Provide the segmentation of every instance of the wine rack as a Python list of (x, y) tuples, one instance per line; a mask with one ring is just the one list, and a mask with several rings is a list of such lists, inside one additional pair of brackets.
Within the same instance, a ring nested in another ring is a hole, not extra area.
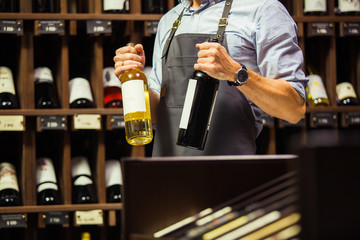
[[(112, 14), (102, 12), (102, 0), (90, 0), (81, 11), (77, 12), (72, 9), (73, 4), (82, 1), (68, 0), (56, 0), (58, 12), (52, 13), (33, 13), (31, 0), (19, 0), (19, 13), (0, 13), (0, 65), (9, 67), (13, 72), (17, 96), (20, 104), (20, 109), (0, 110), (0, 151), (2, 160), (12, 161), (16, 167), (23, 205), (18, 207), (0, 207), (0, 216), (7, 215), (9, 227), (0, 225), (0, 239), (45, 239), (51, 231), (56, 239), (79, 239), (82, 232), (87, 231), (91, 232), (94, 239), (120, 239), (121, 223), (119, 215), (123, 212), (123, 204), (106, 203), (104, 172), (106, 158), (141, 157), (150, 154), (149, 148), (131, 147), (126, 143), (123, 130), (122, 109), (106, 109), (103, 105), (102, 71), (104, 67), (113, 66), (112, 59), (115, 49), (129, 42), (139, 42), (144, 44), (147, 55), (147, 64), (151, 66), (151, 57), (154, 36), (152, 28), (163, 14), (142, 14), (141, 0), (130, 0), (130, 13)], [(295, 125), (264, 115), (265, 127), (258, 140), (258, 154), (293, 153), (302, 146), (324, 141), (318, 133), (326, 130), (328, 143), (340, 143), (345, 133), (349, 142), (359, 142), (360, 106), (345, 107), (336, 105), (335, 87), (344, 72), (355, 88), (357, 95), (360, 96), (360, 49), (358, 45), (359, 35), (360, 16), (338, 16), (335, 11), (336, 0), (328, 0), (328, 14), (324, 16), (303, 16), (303, 1), (289, 0), (281, 0), (297, 24), (299, 45), (305, 54), (304, 72), (308, 63), (315, 64), (324, 81), (331, 103), (329, 107), (307, 107), (306, 115), (303, 121)], [(71, 203), (71, 156), (74, 145), (73, 139), (76, 134), (86, 134), (93, 143), (90, 161), (95, 181), (98, 203), (82, 205)], [(36, 187), (35, 178), (37, 153), (41, 150), (38, 138), (45, 138), (46, 148), (51, 151), (57, 174), (63, 204), (53, 206), (36, 206)], [(52, 69), (61, 107), (57, 109), (36, 109), (34, 103), (34, 89), (33, 74), (36, 67), (45, 64)], [(72, 76), (82, 74), (89, 79), (96, 107), (89, 109), (71, 109), (68, 102), (69, 96), (68, 83)], [(76, 224), (75, 217), (78, 211), (88, 212), (93, 210), (102, 210), (103, 224), (86, 225)], [(54, 226), (45, 224), (46, 213), (62, 213), (61, 217), (49, 216), (62, 223)], [(173, 0), (168, 0), (168, 9), (172, 8), (175, 4)]]

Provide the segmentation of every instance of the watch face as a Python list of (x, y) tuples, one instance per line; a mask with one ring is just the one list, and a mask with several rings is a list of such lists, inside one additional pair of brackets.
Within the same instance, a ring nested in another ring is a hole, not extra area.
[(246, 84), (246, 82), (248, 78), (248, 73), (246, 67), (242, 65), (242, 67), (237, 73), (237, 83), (239, 83), (239, 85), (243, 85), (245, 82)]

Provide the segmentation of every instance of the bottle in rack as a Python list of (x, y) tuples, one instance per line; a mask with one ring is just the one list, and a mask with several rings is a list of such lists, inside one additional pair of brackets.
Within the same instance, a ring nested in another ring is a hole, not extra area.
[(343, 105), (347, 106), (354, 105), (359, 105), (359, 101), (358, 101), (356, 93), (353, 86), (350, 82), (343, 82), (336, 85), (336, 93), (337, 95), (338, 105)]
[(69, 90), (70, 94), (69, 99), (70, 108), (91, 108), (95, 107), (91, 90), (90, 84), (88, 80), (84, 78), (79, 77), (75, 78), (74, 78), (69, 81)]
[(326, 15), (327, 13), (327, 1), (325, 0), (304, 0), (304, 15)]
[(308, 104), (313, 107), (320, 106), (328, 106), (331, 104), (330, 103), (324, 84), (320, 75), (316, 74), (313, 73), (310, 67), (307, 67), (310, 75), (306, 77), (309, 79), (306, 89), (307, 90)]
[[(123, 73), (120, 79), (122, 86), (123, 103), (123, 107), (125, 126), (125, 133), (127, 142), (131, 145), (143, 145), (147, 144), (151, 142), (153, 137), (151, 118), (150, 106), (149, 97), (148, 82), (146, 76), (139, 68), (136, 68)], [(132, 43), (128, 45), (134, 46)]]
[[(201, 71), (195, 70), (190, 78), (188, 85), (180, 122), (177, 141), (177, 145), (203, 150), (205, 146), (207, 136), (210, 126), (211, 118), (215, 103), (219, 84), (219, 80), (213, 78)], [(208, 41), (214, 42), (218, 40), (213, 38)]]
[(95, 189), (91, 171), (89, 163), (87, 158), (83, 156), (76, 156), (71, 159), (72, 177), (72, 195), (73, 203), (76, 204), (95, 203), (96, 201)]
[(17, 206), (21, 205), (21, 199), (20, 195), (18, 182), (15, 167), (12, 163), (8, 162), (3, 162), (1, 163), (0, 164), (0, 206)]
[(142, 7), (142, 13), (157, 14), (161, 14), (166, 12), (167, 10), (167, 1), (165, 0), (143, 0), (141, 1)]
[(42, 157), (37, 159), (37, 171), (36, 175), (37, 187), (37, 205), (49, 205), (60, 204), (60, 198), (55, 171), (53, 163), (51, 159), (46, 157)]
[(38, 13), (54, 13), (58, 12), (57, 7), (57, 0), (32, 0), (33, 2), (33, 12)]
[(122, 183), (122, 174), (121, 170), (120, 161), (112, 159), (106, 161), (105, 170), (106, 195), (107, 196), (106, 198), (107, 202), (111, 203), (120, 202), (122, 201), (121, 189)]
[(0, 0), (0, 12), (18, 12), (19, 10), (19, 0)]
[(19, 108), (19, 106), (16, 95), (13, 76), (11, 71), (8, 67), (2, 66), (0, 66), (0, 109), (15, 109)]
[(119, 79), (116, 76), (114, 72), (115, 71), (114, 67), (108, 67), (103, 69), (103, 77), (104, 97), (104, 107), (107, 108), (122, 108), (122, 100), (121, 83)]
[(45, 108), (45, 109), (52, 108), (58, 108), (59, 106), (59, 102), (57, 96), (53, 79), (52, 73), (50, 69), (46, 67), (37, 67), (34, 72), (35, 92), (35, 107), (40, 109)]
[(103, 12), (106, 13), (128, 13), (130, 9), (129, 8), (129, 0), (103, 0)]
[(360, 15), (360, 0), (338, 0), (338, 14), (341, 15)]

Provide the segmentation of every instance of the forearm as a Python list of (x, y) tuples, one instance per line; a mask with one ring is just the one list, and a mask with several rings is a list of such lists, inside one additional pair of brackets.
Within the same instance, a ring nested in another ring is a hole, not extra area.
[(304, 116), (306, 107), (304, 99), (300, 96), (296, 90), (286, 81), (281, 79), (271, 79), (263, 77), (256, 73), (248, 69), (249, 73), (249, 77), (248, 81), (244, 85), (237, 88), (255, 104), (261, 109), (265, 112), (270, 115), (287, 121), (291, 123), (295, 123), (301, 120)]
[(160, 101), (160, 97), (155, 91), (150, 88), (149, 88), (150, 106), (151, 112), (152, 124), (156, 124), (157, 122), (157, 118), (158, 106)]

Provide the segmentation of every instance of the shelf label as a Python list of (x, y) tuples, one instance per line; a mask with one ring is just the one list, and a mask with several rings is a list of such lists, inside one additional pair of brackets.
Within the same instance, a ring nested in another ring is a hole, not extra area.
[(4, 116), (0, 116), (0, 131), (24, 131), (25, 129), (25, 121), (24, 116), (14, 115), (6, 115), (8, 116), (2, 115)]
[(86, 129), (99, 130), (101, 129), (101, 115), (99, 114), (78, 114), (73, 116), (74, 129), (79, 130), (83, 129), (86, 130)]
[(75, 211), (75, 221), (76, 225), (101, 225), (104, 223), (103, 218), (103, 210), (92, 210), (88, 211)]
[(21, 228), (26, 227), (26, 215), (22, 213), (18, 213), (20, 214), (1, 214), (0, 217), (0, 229), (3, 228)]
[(360, 112), (348, 112), (343, 114), (345, 114), (345, 121), (348, 126), (359, 126), (360, 124)]
[(65, 27), (64, 20), (39, 20), (38, 23), (37, 27), (39, 35), (40, 34), (64, 34), (65, 30), (64, 29)]
[(343, 26), (343, 35), (346, 36), (360, 36), (360, 23), (354, 23), (356, 22), (351, 23), (347, 22), (349, 23), (343, 23), (342, 28)]
[(123, 115), (112, 115), (111, 118), (111, 128), (114, 129), (123, 129), (125, 128), (125, 124), (124, 117)]
[(40, 129), (43, 130), (66, 130), (66, 117), (64, 116), (40, 116)]
[(330, 112), (319, 113), (321, 112), (317, 113), (313, 113), (311, 118), (312, 126), (317, 127), (335, 127), (337, 124), (337, 120), (336, 113)]
[(42, 214), (43, 222), (46, 225), (65, 225), (69, 224), (69, 217), (68, 212), (48, 212)]
[(23, 21), (21, 20), (1, 20), (0, 23), (0, 33), (15, 34), (22, 34), (23, 32)]
[(158, 25), (159, 22), (157, 21), (147, 21), (146, 24), (146, 33), (149, 35), (155, 35), (157, 33)]
[(332, 36), (333, 34), (333, 24), (331, 23), (311, 23), (312, 29), (311, 27), (311, 32), (313, 36)]
[(87, 20), (86, 24), (87, 26), (87, 33), (90, 34), (111, 33), (112, 31), (112, 22), (108, 20)]

